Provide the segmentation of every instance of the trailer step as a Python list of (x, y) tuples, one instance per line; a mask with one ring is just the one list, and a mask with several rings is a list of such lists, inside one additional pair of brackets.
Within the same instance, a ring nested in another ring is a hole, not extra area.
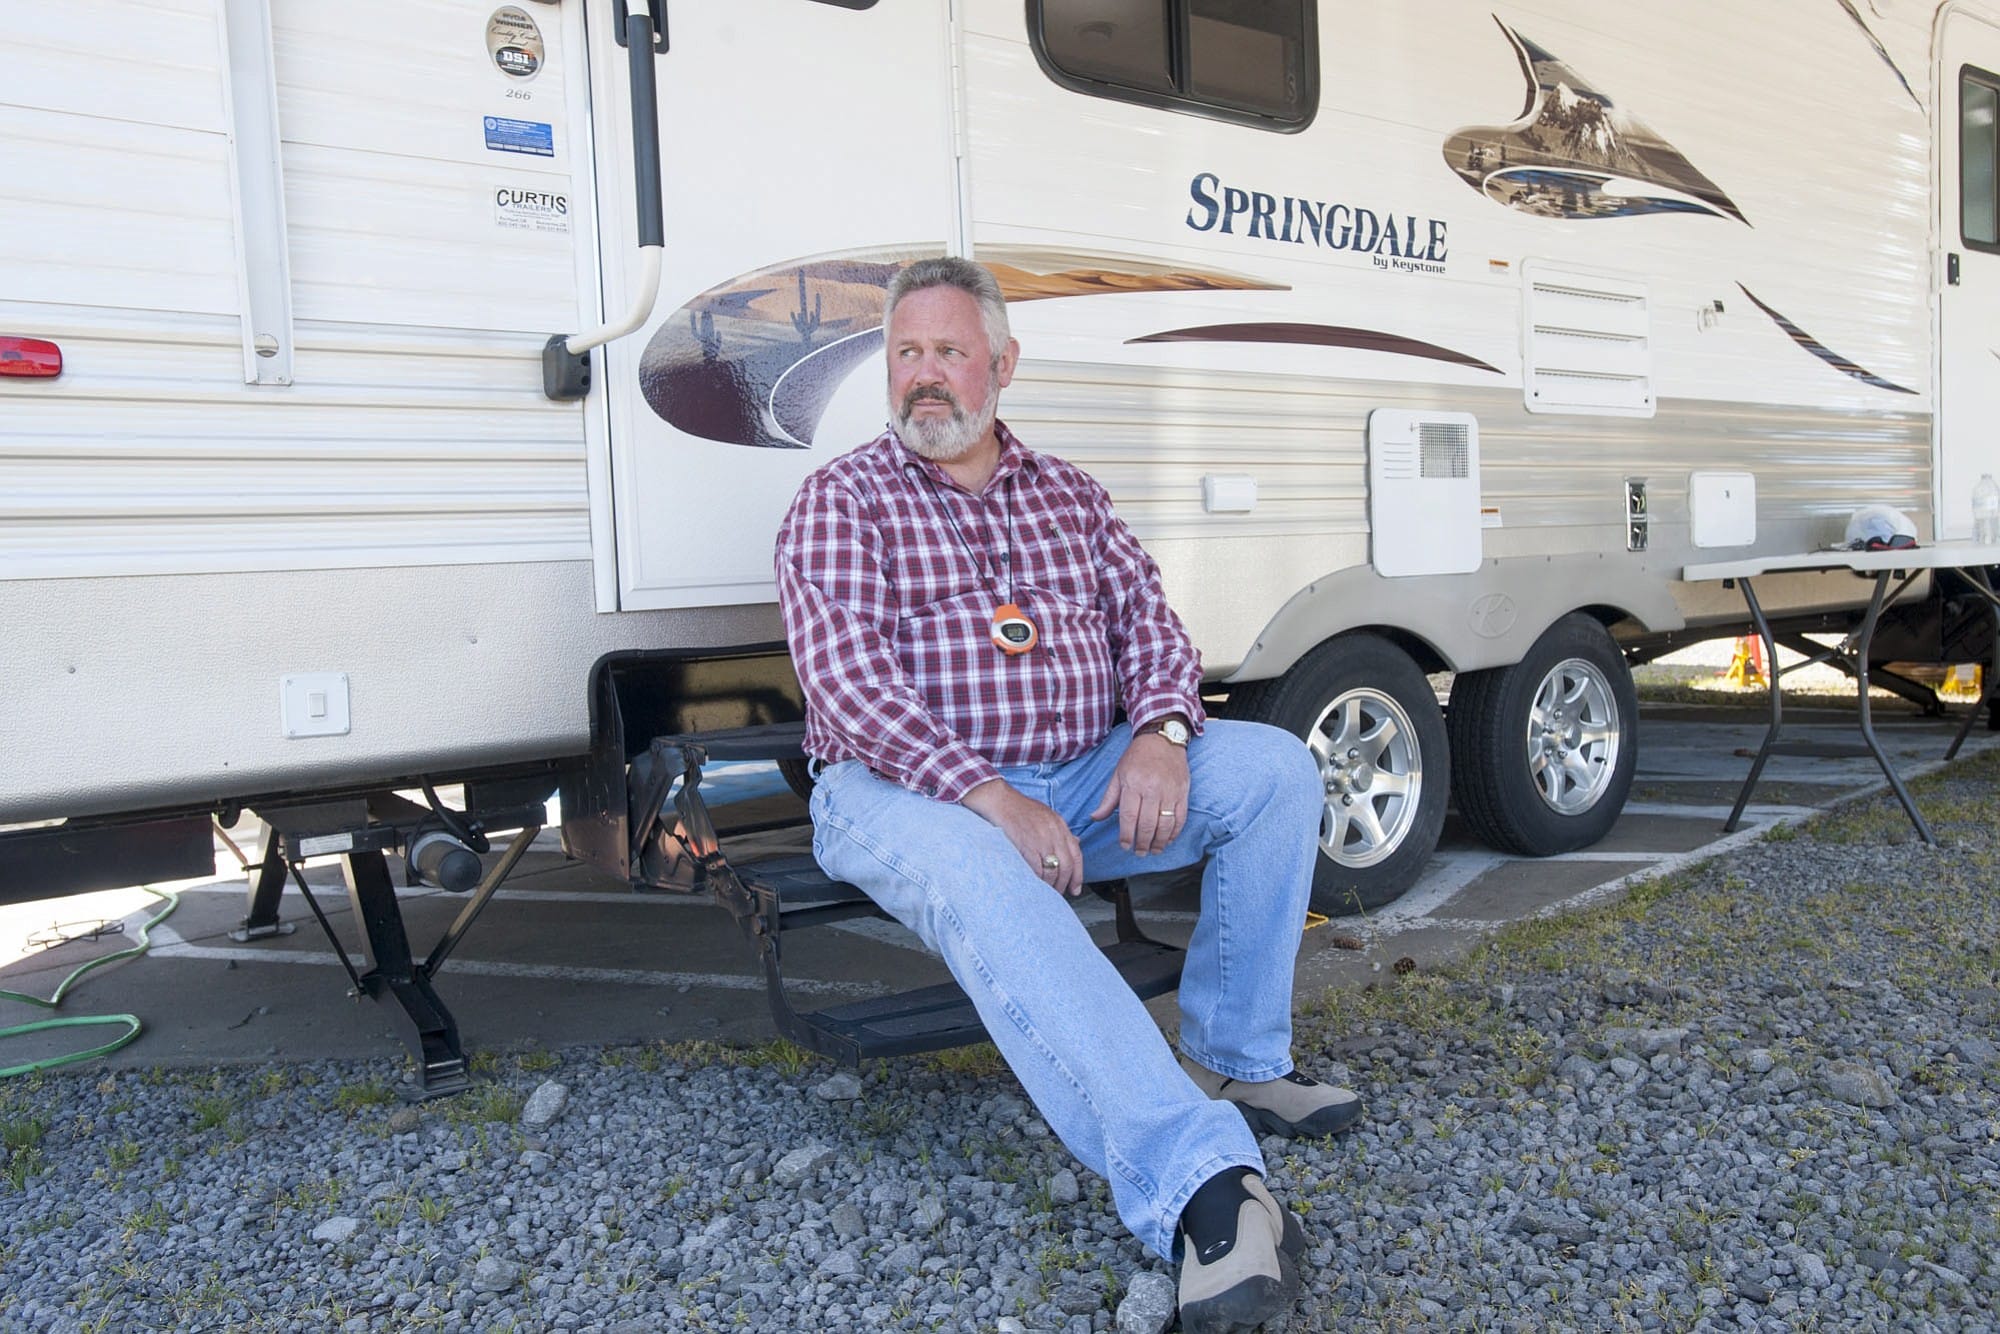
[[(845, 1063), (931, 1051), (983, 1040), (988, 1034), (971, 1001), (954, 982), (805, 1013), (795, 1010), (787, 994), (781, 961), (785, 931), (865, 916), (886, 916), (858, 887), (830, 879), (809, 854), (779, 852), (731, 858), (701, 792), (702, 767), (712, 758), (785, 758), (798, 755), (800, 727), (791, 724), (658, 737), (630, 764), (626, 830), (632, 881), (687, 892), (707, 891), (732, 916), (763, 967), (767, 1003), (778, 1032), (806, 1048)], [(1121, 880), (1092, 883), (1088, 888), (1113, 906), (1116, 940), (1102, 952), (1141, 999), (1151, 999), (1178, 987), (1185, 951), (1144, 936), (1133, 914), (1128, 884)], [(671, 868), (657, 851), (664, 833), (675, 845)]]
[(830, 879), (809, 853), (774, 856), (745, 862), (738, 870), (744, 882), (754, 892), (761, 887), (775, 893), (778, 905), (777, 920), (779, 930), (795, 930), (863, 917), (888, 918), (886, 914), (857, 887)]
[[(794, 1034), (815, 1050), (846, 1059), (901, 1056), (984, 1041), (988, 1034), (970, 999), (956, 983), (946, 983), (792, 1017), (811, 1035)], [(1149, 999), (1177, 988), (1185, 953), (1176, 947), (1148, 940), (1117, 942), (1102, 950), (1140, 999)]]

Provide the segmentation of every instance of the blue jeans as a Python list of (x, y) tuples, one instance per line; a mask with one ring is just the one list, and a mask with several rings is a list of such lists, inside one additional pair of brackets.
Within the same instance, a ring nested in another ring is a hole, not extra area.
[[(1072, 905), (1039, 877), (998, 828), (963, 806), (936, 801), (877, 777), (856, 760), (827, 767), (811, 797), (815, 857), (829, 875), (857, 886), (939, 953), (980, 1014), (992, 1038), (1048, 1123), (1080, 1161), (1109, 1181), (1118, 1214), (1138, 1239), (1163, 1258), (1173, 1259), (1179, 1216), (1196, 1187), (1227, 1167), (1264, 1168), (1256, 1140), (1233, 1105), (1208, 1099), (1182, 1072), (1153, 1018), (1089, 938)], [(1191, 789), (1183, 826), (1166, 851), (1141, 859), (1119, 848), (1117, 815), (1090, 821), (1131, 735), (1122, 724), (1093, 750), (1071, 762), (1003, 768), (1004, 781), (1058, 811), (1081, 842), (1086, 878), (1098, 880), (1169, 870), (1208, 858), (1179, 994), (1182, 1051), (1204, 1067), (1243, 1080), (1268, 1080), (1289, 1073), (1293, 966), (1308, 901), (1323, 800), (1317, 767), (1303, 743), (1280, 728), (1217, 720), (1190, 744)]]

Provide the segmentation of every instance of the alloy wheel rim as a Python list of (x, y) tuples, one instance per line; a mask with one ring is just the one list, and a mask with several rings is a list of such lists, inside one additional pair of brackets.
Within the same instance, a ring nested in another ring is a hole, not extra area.
[(1396, 700), (1364, 688), (1341, 693), (1318, 715), (1306, 739), (1318, 763), (1325, 794), (1320, 837), (1321, 852), (1345, 866), (1364, 867), (1378, 863), (1395, 852), (1416, 820), (1422, 794), (1424, 765), (1411, 717)]
[(1554, 665), (1537, 686), (1527, 723), (1527, 761), (1534, 788), (1545, 805), (1560, 815), (1573, 816), (1589, 811), (1605, 793), (1615, 773), (1622, 746), (1622, 730), (1617, 703), (1609, 682), (1599, 667), (1581, 658), (1571, 658)]

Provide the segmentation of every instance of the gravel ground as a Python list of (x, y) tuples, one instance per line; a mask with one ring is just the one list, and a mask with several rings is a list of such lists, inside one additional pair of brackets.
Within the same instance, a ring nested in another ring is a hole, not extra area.
[[(1265, 1142), (1273, 1189), (1301, 1213), (1312, 1241), (1295, 1329), (1991, 1329), (2000, 1323), (2000, 1069), (1991, 1035), (2000, 1012), (2000, 839), (1991, 821), (2000, 756), (1964, 762), (1916, 785), (1945, 846), (1923, 847), (1892, 803), (1857, 804), (1596, 908), (1515, 926), (1446, 972), (1384, 970), (1377, 988), (1329, 993), (1305, 1008), (1296, 1035), (1302, 1065), (1363, 1090), (1370, 1114), (1354, 1133), (1326, 1143)], [(289, 1064), (199, 1073), (60, 1073), (0, 1085), (0, 1328), (11, 1330), (1160, 1330), (1168, 1275), (1115, 1225), (1102, 1182), (1077, 1169), (988, 1052), (872, 1064), (858, 1080), (779, 1045), (749, 1051), (660, 1047), (520, 1053), (485, 1059), (473, 1093), (423, 1107), (404, 1105), (378, 1065)]]

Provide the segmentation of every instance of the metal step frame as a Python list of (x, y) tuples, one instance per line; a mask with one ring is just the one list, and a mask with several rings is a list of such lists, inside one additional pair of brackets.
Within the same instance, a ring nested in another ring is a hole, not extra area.
[[(725, 853), (700, 788), (703, 766), (713, 758), (786, 758), (799, 754), (797, 724), (692, 736), (655, 738), (643, 759), (633, 763), (632, 865), (635, 876), (662, 874), (670, 862), (676, 888), (708, 893), (731, 914), (762, 965), (767, 1001), (778, 1032), (803, 1047), (852, 1066), (865, 1058), (901, 1056), (982, 1041), (989, 1035), (969, 997), (953, 982), (807, 1013), (794, 1009), (783, 985), (782, 948), (785, 931), (866, 915), (885, 916), (857, 887), (829, 879), (809, 857), (790, 856), (736, 864)], [(1185, 951), (1146, 936), (1137, 925), (1126, 881), (1093, 883), (1092, 890), (1115, 906), (1116, 940), (1103, 953), (1143, 1000), (1178, 987)], [(670, 791), (676, 818), (670, 822), (663, 816)]]

